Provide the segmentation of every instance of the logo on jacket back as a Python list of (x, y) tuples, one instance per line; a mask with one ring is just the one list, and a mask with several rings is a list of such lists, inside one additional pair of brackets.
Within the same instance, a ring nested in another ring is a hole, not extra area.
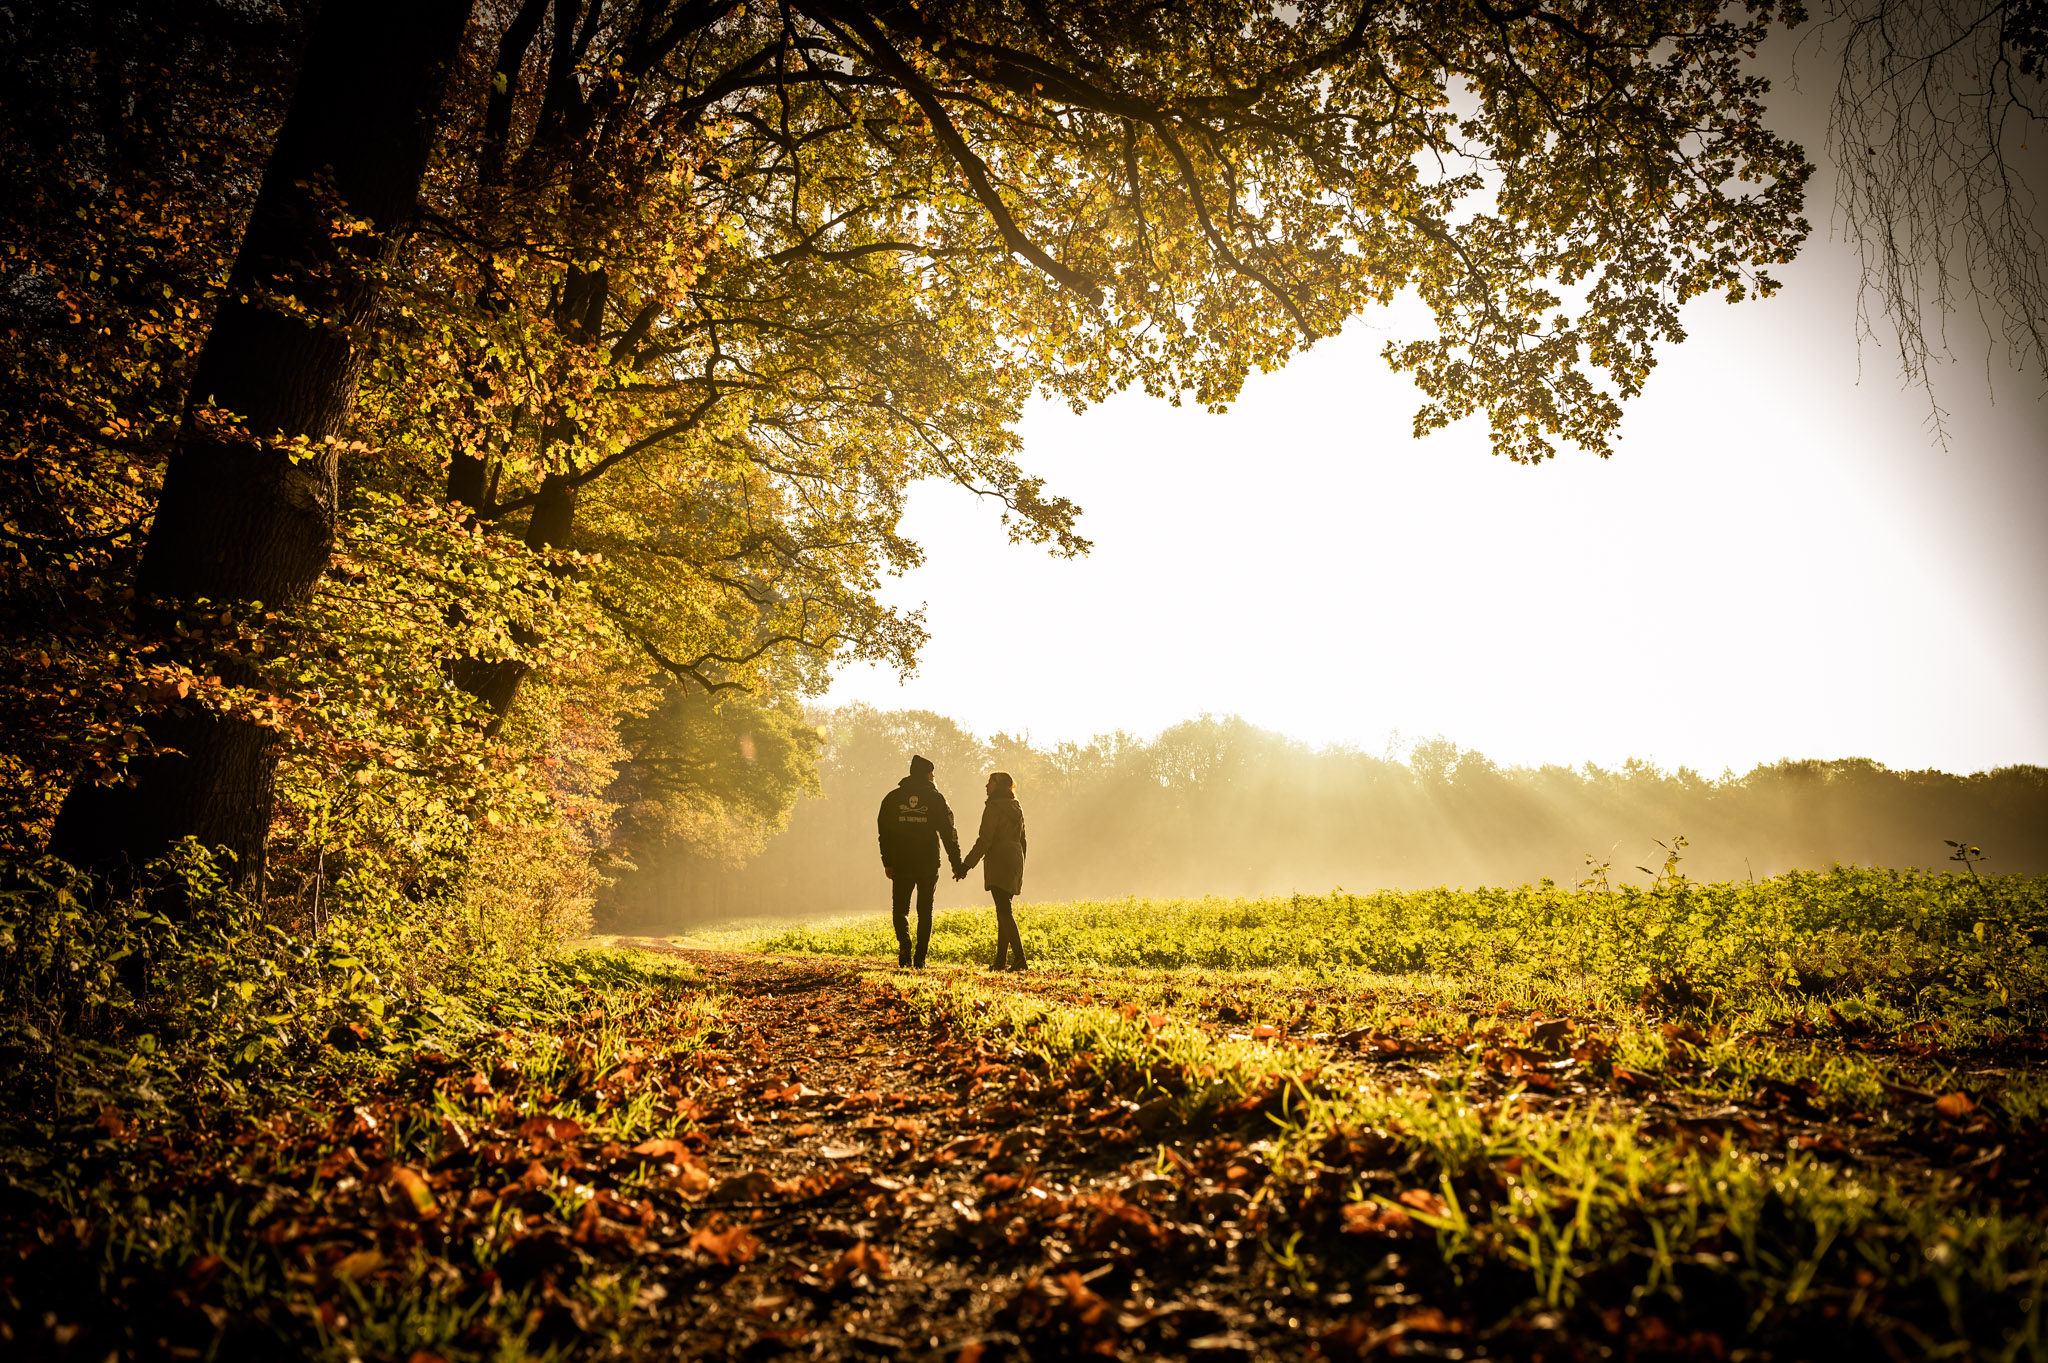
[(907, 796), (907, 805), (913, 808), (917, 807), (920, 802), (920, 797), (914, 794)]

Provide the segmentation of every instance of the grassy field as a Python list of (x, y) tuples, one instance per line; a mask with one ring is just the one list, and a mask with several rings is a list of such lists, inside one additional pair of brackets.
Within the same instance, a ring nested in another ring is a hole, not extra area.
[[(344, 923), (285, 969), (243, 969), (248, 938), (226, 930), (177, 958), (197, 982), (176, 1010), (143, 1004), (0, 1080), (0, 1355), (29, 1358), (304, 1356), (370, 1362), (806, 1354), (843, 1363), (933, 1341), (931, 1357), (1358, 1359), (1394, 1352), (1490, 1359), (2048, 1359), (2048, 880), (1839, 869), (1738, 884), (1692, 884), (1671, 864), (1648, 891), (1589, 886), (1027, 906), (1019, 914), (1033, 970), (994, 975), (992, 913), (942, 914), (928, 971), (898, 971), (885, 914), (832, 923), (734, 923), (668, 944), (665, 964), (622, 937), (532, 963), (427, 970), (417, 944), (368, 923)], [(41, 1035), (16, 1023), (12, 1055)]]
[[(1018, 977), (940, 967), (911, 986), (934, 1017), (994, 1035), (1131, 1107), (1162, 1150), (1249, 1105), (1267, 1111), (1276, 1205), (1267, 1248), (1301, 1282), (1350, 1292), (1371, 1277), (1372, 1255), (1425, 1236), (1465, 1291), (1601, 1321), (1637, 1354), (1698, 1334), (1696, 1355), (1759, 1338), (1778, 1356), (1808, 1356), (1840, 1328), (1928, 1356), (2048, 1357), (2041, 1305), (2048, 1039), (2048, 879), (1839, 869), (1746, 883), (1695, 884), (1668, 873), (1650, 890), (1561, 887), (1025, 906), (1018, 919), (1036, 969)], [(747, 943), (761, 952), (892, 958), (894, 941), (882, 914), (867, 922), (756, 932)], [(992, 914), (954, 911), (936, 922), (931, 959), (971, 967), (993, 956)]]

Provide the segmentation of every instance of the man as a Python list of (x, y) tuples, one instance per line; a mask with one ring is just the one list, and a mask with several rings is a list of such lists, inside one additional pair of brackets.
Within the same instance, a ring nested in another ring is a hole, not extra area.
[[(892, 917), (899, 948), (899, 966), (923, 969), (932, 925), (933, 902), (939, 869), (939, 846), (942, 839), (949, 862), (956, 874), (960, 872), (961, 858), (953, 814), (932, 780), (934, 764), (920, 755), (912, 755), (909, 775), (883, 799), (878, 816), (878, 835), (884, 872), (892, 880)], [(918, 927), (914, 952), (908, 926), (908, 912), (913, 888), (917, 895)]]

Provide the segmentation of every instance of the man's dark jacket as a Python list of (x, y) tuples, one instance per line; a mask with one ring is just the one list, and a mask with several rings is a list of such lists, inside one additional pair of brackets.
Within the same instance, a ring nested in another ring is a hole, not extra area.
[(878, 815), (878, 833), (882, 862), (889, 870), (920, 878), (934, 874), (940, 865), (939, 848), (942, 839), (950, 862), (957, 867), (961, 855), (952, 811), (929, 778), (908, 775), (882, 801)]

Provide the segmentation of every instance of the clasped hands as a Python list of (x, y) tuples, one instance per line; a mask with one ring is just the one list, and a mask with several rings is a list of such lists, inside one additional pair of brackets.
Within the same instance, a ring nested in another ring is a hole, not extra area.
[[(963, 864), (955, 862), (953, 866), (953, 878), (957, 881), (965, 880), (970, 870)], [(883, 868), (886, 878), (894, 879), (894, 870), (885, 864)]]

